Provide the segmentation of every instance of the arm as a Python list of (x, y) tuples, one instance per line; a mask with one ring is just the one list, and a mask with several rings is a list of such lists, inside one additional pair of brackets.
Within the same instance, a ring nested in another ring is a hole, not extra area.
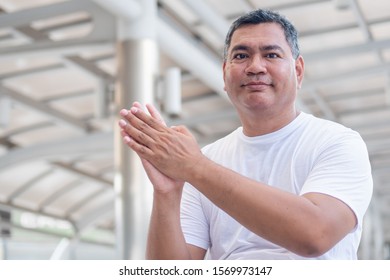
[[(132, 108), (131, 113), (126, 116), (129, 124), (125, 129), (132, 138), (127, 144), (143, 158), (147, 159), (163, 173), (170, 177), (189, 182), (218, 206), (254, 233), (297, 254), (308, 257), (318, 256), (329, 250), (349, 232), (356, 226), (356, 219), (352, 210), (344, 203), (333, 197), (317, 193), (307, 193), (304, 197), (285, 192), (242, 176), (211, 161), (203, 156), (195, 140), (183, 126), (174, 129), (163, 127), (140, 111)], [(259, 197), (263, 198), (260, 202)]]
[[(203, 259), (205, 254), (205, 250), (191, 245), (186, 244), (180, 225), (180, 204), (183, 185), (183, 181), (172, 179), (166, 176), (153, 166), (150, 162), (145, 159), (141, 158), (143, 166), (154, 188), (154, 197), (148, 236), (147, 240), (146, 259)], [(151, 106), (146, 106), (151, 116), (165, 126), (165, 124), (162, 118), (155, 108)], [(126, 131), (121, 132), (125, 142), (129, 140)], [(140, 103), (133, 103), (136, 108), (141, 109)], [(123, 122), (120, 122), (120, 126), (123, 127)]]
[(307, 257), (315, 257), (323, 254), (331, 248), (354, 228), (356, 222), (354, 214), (348, 206), (339, 200), (328, 195), (317, 193), (308, 193), (302, 196), (295, 195), (247, 178), (206, 159), (194, 168), (188, 180), (192, 184), (215, 204), (226, 212), (244, 226), (258, 235), (299, 255)]
[(186, 244), (180, 224), (180, 208), (181, 192), (165, 194), (155, 192), (154, 195), (153, 206), (148, 237), (146, 258), (151, 259), (203, 259), (205, 255), (206, 251), (203, 249), (192, 245)]

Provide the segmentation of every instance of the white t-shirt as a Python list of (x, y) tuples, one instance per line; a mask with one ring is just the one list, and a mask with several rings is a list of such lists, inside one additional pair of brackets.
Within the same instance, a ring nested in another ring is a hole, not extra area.
[[(349, 206), (355, 214), (358, 222), (356, 228), (330, 250), (316, 259), (356, 259), (361, 235), (363, 217), (368, 207), (372, 194), (372, 182), (371, 169), (366, 146), (358, 133), (337, 123), (317, 118), (311, 115), (302, 112), (291, 123), (277, 131), (269, 134), (253, 137), (248, 137), (243, 134), (241, 127), (225, 137), (203, 148), (203, 153), (212, 160), (245, 176), (283, 190), (299, 195), (311, 192), (323, 193), (338, 198)], [(245, 228), (222, 210), (217, 207), (191, 185), (185, 184), (181, 206), (181, 222), (186, 241), (188, 243), (208, 250), (205, 258), (214, 259), (299, 259), (303, 258), (285, 249), (262, 238)], [(259, 203), (266, 198), (259, 196)]]

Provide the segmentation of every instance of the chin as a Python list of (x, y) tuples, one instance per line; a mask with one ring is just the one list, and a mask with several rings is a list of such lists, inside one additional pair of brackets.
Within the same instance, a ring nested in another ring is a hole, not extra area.
[(265, 109), (273, 106), (274, 102), (273, 98), (270, 98), (266, 96), (262, 96), (256, 95), (257, 96), (252, 95), (254, 96), (249, 96), (245, 102), (245, 106), (249, 108), (263, 108)]

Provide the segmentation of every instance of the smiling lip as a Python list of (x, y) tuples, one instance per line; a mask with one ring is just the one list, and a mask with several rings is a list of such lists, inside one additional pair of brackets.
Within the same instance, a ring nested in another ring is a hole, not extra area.
[(245, 87), (249, 89), (256, 90), (265, 89), (263, 88), (268, 87), (272, 85), (267, 83), (261, 82), (247, 82), (249, 83), (245, 83), (241, 86), (244, 87)]

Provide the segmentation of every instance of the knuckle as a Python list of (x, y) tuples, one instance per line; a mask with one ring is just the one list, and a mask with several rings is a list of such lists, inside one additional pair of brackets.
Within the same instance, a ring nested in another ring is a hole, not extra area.
[(147, 154), (146, 153), (146, 149), (145, 146), (141, 146), (139, 149), (139, 153), (143, 155)]
[(140, 141), (144, 142), (146, 139), (145, 134), (143, 132), (139, 132), (138, 135), (138, 137), (137, 137)]
[(139, 129), (140, 131), (144, 131), (147, 130), (148, 126), (146, 123), (140, 123), (139, 125)]

